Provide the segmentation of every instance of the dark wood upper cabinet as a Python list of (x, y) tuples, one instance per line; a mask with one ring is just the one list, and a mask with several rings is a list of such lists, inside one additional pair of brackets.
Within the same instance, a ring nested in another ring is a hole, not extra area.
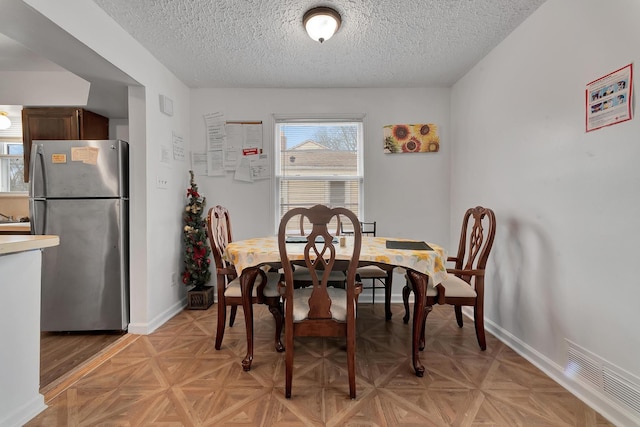
[(69, 107), (47, 107), (43, 108), (23, 108), (22, 113), (24, 157), (24, 179), (26, 183), (29, 179), (30, 155), (32, 140), (68, 140), (97, 139), (101, 140), (109, 138), (109, 119), (103, 116), (81, 108)]

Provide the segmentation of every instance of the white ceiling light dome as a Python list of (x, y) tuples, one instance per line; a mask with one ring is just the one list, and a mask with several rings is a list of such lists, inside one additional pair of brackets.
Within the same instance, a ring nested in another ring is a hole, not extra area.
[(5, 130), (10, 128), (12, 123), (8, 116), (8, 113), (4, 112), (5, 111), (0, 111), (0, 130)]
[(312, 39), (322, 43), (332, 37), (338, 30), (341, 24), (341, 18), (339, 13), (332, 8), (324, 7), (317, 7), (311, 9), (304, 14), (303, 19), (303, 23), (308, 34)]

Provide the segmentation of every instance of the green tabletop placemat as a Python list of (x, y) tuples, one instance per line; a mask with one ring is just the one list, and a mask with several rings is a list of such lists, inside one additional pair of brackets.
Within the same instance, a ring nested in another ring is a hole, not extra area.
[(419, 250), (425, 250), (434, 251), (428, 244), (423, 241), (402, 241), (386, 240), (386, 248), (391, 249)]

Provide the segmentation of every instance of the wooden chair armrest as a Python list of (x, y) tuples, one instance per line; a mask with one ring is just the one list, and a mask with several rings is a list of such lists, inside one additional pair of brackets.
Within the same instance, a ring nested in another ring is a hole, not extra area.
[(472, 270), (460, 269), (447, 269), (447, 273), (456, 275), (457, 276), (484, 276), (485, 274), (485, 270), (471, 269)]
[(217, 274), (231, 275), (235, 275), (236, 273), (236, 271), (234, 267), (225, 267), (223, 268), (217, 268), (216, 270)]
[(360, 295), (362, 293), (363, 287), (362, 283), (356, 280), (354, 290), (356, 296)]
[(363, 286), (361, 282), (356, 281), (355, 283), (354, 290), (354, 299), (357, 306), (359, 296), (362, 292), (363, 288)]
[(286, 295), (286, 284), (284, 276), (284, 274), (280, 274), (280, 279), (278, 283), (278, 292), (279, 294), (283, 299)]
[(453, 262), (457, 261), (457, 257), (454, 257), (450, 256), (448, 257), (447, 258), (447, 262)]

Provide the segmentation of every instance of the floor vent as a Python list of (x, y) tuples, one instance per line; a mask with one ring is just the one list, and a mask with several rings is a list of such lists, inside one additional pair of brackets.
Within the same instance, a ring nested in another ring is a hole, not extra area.
[(620, 369), (598, 357), (587, 350), (566, 339), (568, 346), (567, 353), (568, 357), (565, 372), (569, 377), (579, 377), (579, 379), (592, 385), (594, 389), (620, 403), (640, 415), (640, 380), (631, 374)]

